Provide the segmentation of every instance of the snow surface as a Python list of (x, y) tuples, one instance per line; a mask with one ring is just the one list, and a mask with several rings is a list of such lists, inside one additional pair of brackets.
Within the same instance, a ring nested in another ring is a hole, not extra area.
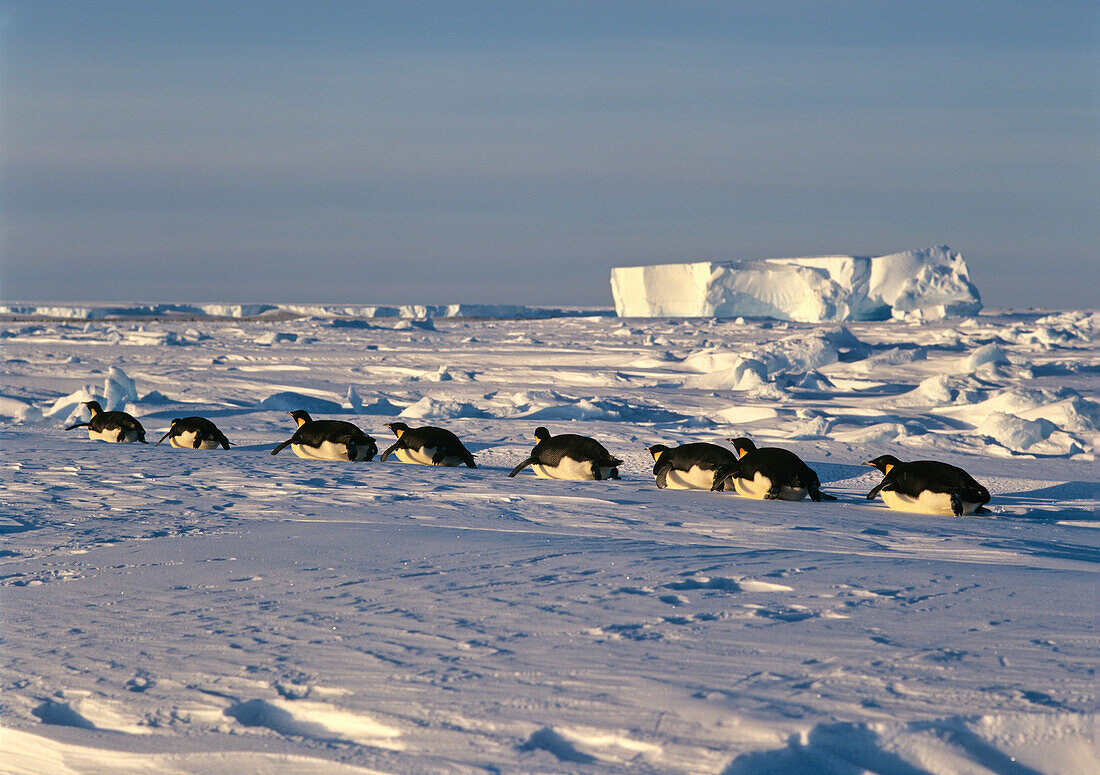
[[(3, 487), (0, 773), (439, 773), (492, 772), (817, 773), (1083, 773), (1100, 771), (1093, 737), (1096, 646), (1093, 592), (1100, 556), (1094, 504), (1093, 441), (1100, 418), (1091, 390), (1100, 362), (1092, 342), (1094, 315), (984, 314), (963, 322), (890, 322), (819, 326), (764, 321), (434, 320), (434, 325), (349, 327), (330, 320), (0, 323), (5, 379), (0, 399)], [(799, 452), (839, 502), (763, 502), (720, 493), (657, 490), (647, 446), (745, 436)], [(287, 407), (354, 422), (386, 445), (386, 423), (400, 416), (452, 428), (476, 455), (479, 469), (304, 460), (268, 452), (294, 430)], [(860, 462), (883, 453), (944, 460), (965, 467), (994, 494), (989, 517), (950, 518), (897, 512), (863, 498), (881, 476)], [(87, 400), (111, 396), (158, 437), (175, 417), (203, 414), (236, 444), (231, 451), (107, 444), (61, 429)], [(621, 482), (563, 482), (505, 474), (531, 451), (535, 426), (593, 435), (624, 462)]]
[(617, 314), (621, 317), (761, 317), (804, 322), (901, 319), (938, 319), (975, 314), (982, 308), (978, 292), (970, 281), (968, 269), (961, 255), (945, 246), (872, 257), (842, 255), (745, 261), (706, 262), (613, 268), (610, 280)]

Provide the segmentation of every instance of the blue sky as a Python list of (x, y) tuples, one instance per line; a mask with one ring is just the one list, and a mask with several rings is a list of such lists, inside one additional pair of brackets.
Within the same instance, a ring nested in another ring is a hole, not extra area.
[(7, 300), (449, 302), (610, 305), (609, 269), (620, 265), (834, 253), (876, 254), (943, 243), (963, 252), (987, 306), (1093, 306), (1100, 217), (1100, 4), (1027, 2), (615, 3), (0, 2), (0, 296)]

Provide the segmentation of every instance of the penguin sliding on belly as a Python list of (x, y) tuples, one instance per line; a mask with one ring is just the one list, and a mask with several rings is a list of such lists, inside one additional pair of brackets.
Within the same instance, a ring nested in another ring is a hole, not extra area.
[(92, 413), (89, 422), (79, 422), (67, 427), (65, 431), (80, 427), (87, 427), (89, 438), (93, 440), (101, 440), (110, 442), (129, 443), (139, 442), (146, 443), (145, 430), (139, 421), (127, 413), (119, 411), (104, 411), (97, 401), (81, 402)]
[(169, 440), (172, 447), (184, 449), (214, 449), (220, 447), (229, 450), (230, 443), (226, 436), (211, 421), (201, 417), (174, 418), (169, 429), (155, 445), (160, 445), (165, 439)]
[(512, 470), (507, 476), (514, 477), (525, 467), (531, 466), (536, 476), (543, 478), (575, 480), (591, 480), (620, 479), (617, 468), (623, 461), (614, 457), (597, 441), (588, 437), (572, 434), (551, 435), (546, 427), (538, 427), (534, 434), (538, 441), (530, 456)]
[[(658, 444), (648, 448), (655, 461), (653, 471), (658, 489), (683, 489), (711, 490), (714, 483), (717, 471), (727, 466), (737, 465), (737, 457), (726, 448), (710, 443), (700, 442), (687, 444), (674, 448)], [(719, 489), (723, 489), (727, 483), (724, 478)]]
[(758, 499), (799, 501), (808, 495), (814, 501), (837, 500), (834, 496), (821, 492), (819, 477), (796, 454), (784, 449), (771, 447), (759, 448), (748, 438), (730, 439), (741, 458), (737, 462), (718, 471), (714, 476), (713, 490), (730, 489), (728, 480), (732, 480), (733, 487), (740, 496)]
[(918, 513), (961, 516), (969, 514), (987, 514), (991, 512), (983, 506), (991, 500), (988, 490), (961, 468), (937, 461), (921, 461), (903, 462), (891, 455), (882, 455), (864, 463), (878, 469), (885, 477), (866, 497), (871, 500), (880, 495), (889, 508)]
[(300, 410), (288, 412), (298, 424), (298, 429), (290, 439), (278, 445), (270, 454), (276, 455), (289, 445), (298, 457), (309, 459), (363, 461), (370, 461), (378, 451), (375, 440), (353, 424), (344, 421), (326, 420), (314, 421), (307, 412)]
[(470, 468), (477, 468), (472, 455), (453, 432), (443, 428), (427, 426), (418, 428), (411, 428), (403, 422), (394, 422), (385, 424), (397, 437), (397, 441), (382, 453), (380, 460), (385, 461), (393, 453), (404, 463), (454, 467), (464, 464)]

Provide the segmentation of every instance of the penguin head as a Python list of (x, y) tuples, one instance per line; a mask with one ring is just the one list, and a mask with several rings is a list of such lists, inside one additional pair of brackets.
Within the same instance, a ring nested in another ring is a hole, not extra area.
[(386, 423), (385, 426), (389, 428), (394, 433), (397, 438), (401, 438), (402, 435), (409, 430), (409, 426), (403, 422), (394, 422), (392, 423)]
[(891, 455), (883, 455), (862, 463), (866, 465), (874, 467), (885, 475), (889, 473), (891, 469), (902, 462), (897, 458)]
[(752, 452), (757, 450), (756, 445), (750, 439), (743, 437), (738, 438), (730, 438), (726, 440), (731, 442), (735, 448), (738, 454), (738, 457), (743, 457)]
[(655, 461), (659, 460), (661, 455), (669, 450), (668, 446), (657, 444), (647, 448), (653, 457)]
[(534, 437), (540, 442), (544, 441), (551, 438), (551, 434), (547, 428), (541, 426), (536, 428), (534, 432)]
[(300, 427), (306, 423), (313, 421), (311, 417), (305, 410), (288, 411), (287, 413), (293, 417), (296, 422), (298, 427)]
[(85, 406), (86, 406), (93, 417), (104, 411), (99, 402), (93, 400), (93, 401), (80, 402)]

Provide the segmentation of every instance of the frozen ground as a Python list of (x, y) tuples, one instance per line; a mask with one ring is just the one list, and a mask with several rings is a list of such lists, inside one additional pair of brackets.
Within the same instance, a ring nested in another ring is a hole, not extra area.
[[(1099, 417), (1090, 391), (1099, 365), (1088, 313), (1035, 313), (916, 325), (894, 322), (828, 327), (763, 322), (587, 319), (342, 323), (319, 319), (276, 322), (0, 323), (5, 376), (0, 403), (4, 510), (1, 527), (0, 773), (308, 773), (623, 772), (756, 774), (1086, 773), (1100, 770), (1092, 736), (1097, 645), (1093, 623), (1098, 544), (1092, 449)], [(748, 501), (732, 495), (656, 489), (646, 444), (721, 440), (738, 434), (789, 447), (809, 462), (838, 503)], [(293, 431), (287, 409), (353, 421), (387, 444), (390, 419), (451, 427), (477, 455), (478, 470), (312, 461), (267, 453)], [(993, 492), (992, 516), (955, 519), (898, 513), (863, 498), (880, 476), (859, 462), (888, 451), (904, 459), (935, 457), (964, 466)], [(59, 428), (92, 396), (129, 409), (157, 439), (173, 417), (201, 414), (215, 420), (237, 446), (229, 452), (101, 443)], [(559, 482), (505, 474), (530, 451), (536, 425), (596, 436), (626, 462), (620, 482)]]

